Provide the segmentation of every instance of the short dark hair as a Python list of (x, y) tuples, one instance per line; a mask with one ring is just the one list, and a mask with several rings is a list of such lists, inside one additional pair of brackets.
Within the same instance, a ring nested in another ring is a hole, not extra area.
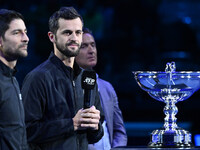
[(93, 37), (93, 35), (92, 31), (88, 28), (83, 28), (83, 34), (87, 33), (92, 35)]
[(9, 28), (9, 25), (12, 20), (17, 19), (22, 19), (24, 22), (24, 17), (20, 13), (13, 10), (4, 9), (0, 9), (0, 36), (4, 37), (5, 33)]
[(80, 19), (83, 25), (83, 20), (80, 14), (72, 7), (62, 7), (52, 15), (49, 20), (49, 29), (51, 32), (55, 34), (57, 31), (59, 27), (58, 20), (61, 18), (68, 20), (77, 19), (75, 18), (80, 18)]

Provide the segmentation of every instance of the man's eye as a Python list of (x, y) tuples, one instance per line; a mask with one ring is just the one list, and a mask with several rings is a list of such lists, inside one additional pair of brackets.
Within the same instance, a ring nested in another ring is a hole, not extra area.
[(12, 34), (16, 35), (20, 32), (15, 32)]
[(82, 44), (80, 48), (85, 48), (87, 46), (84, 44)]
[(81, 35), (83, 33), (80, 31), (75, 33), (78, 35)]
[(70, 33), (69, 32), (65, 32), (66, 35), (70, 35)]
[(92, 47), (96, 47), (96, 44), (91, 44)]
[(73, 32), (67, 31), (65, 32), (64, 33), (64, 34), (69, 35), (73, 34), (71, 33)]

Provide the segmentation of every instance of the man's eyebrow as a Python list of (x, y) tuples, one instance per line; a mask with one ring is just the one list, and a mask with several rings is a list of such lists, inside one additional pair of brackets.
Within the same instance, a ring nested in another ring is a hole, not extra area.
[(73, 31), (69, 29), (65, 29), (62, 31), (68, 31), (73, 32)]
[(68, 32), (71, 33), (74, 31), (67, 29), (63, 30), (62, 33)]
[(23, 31), (27, 31), (27, 29), (24, 30), (20, 29), (15, 29), (10, 32), (12, 32), (21, 31), (19, 32)]

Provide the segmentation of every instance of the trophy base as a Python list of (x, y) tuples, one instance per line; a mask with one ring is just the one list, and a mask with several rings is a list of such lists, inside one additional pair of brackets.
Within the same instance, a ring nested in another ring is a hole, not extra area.
[(191, 135), (189, 132), (183, 129), (179, 128), (177, 128), (173, 130), (165, 130), (164, 128), (162, 129), (154, 130), (151, 134), (151, 140), (148, 145), (148, 147), (153, 148), (191, 148), (195, 146), (192, 144)]

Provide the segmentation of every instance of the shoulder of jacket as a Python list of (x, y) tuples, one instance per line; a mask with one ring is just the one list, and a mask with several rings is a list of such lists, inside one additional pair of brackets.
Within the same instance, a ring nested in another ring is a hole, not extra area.
[(113, 85), (109, 82), (103, 79), (99, 78), (97, 79), (100, 84), (108, 85), (112, 86)]

